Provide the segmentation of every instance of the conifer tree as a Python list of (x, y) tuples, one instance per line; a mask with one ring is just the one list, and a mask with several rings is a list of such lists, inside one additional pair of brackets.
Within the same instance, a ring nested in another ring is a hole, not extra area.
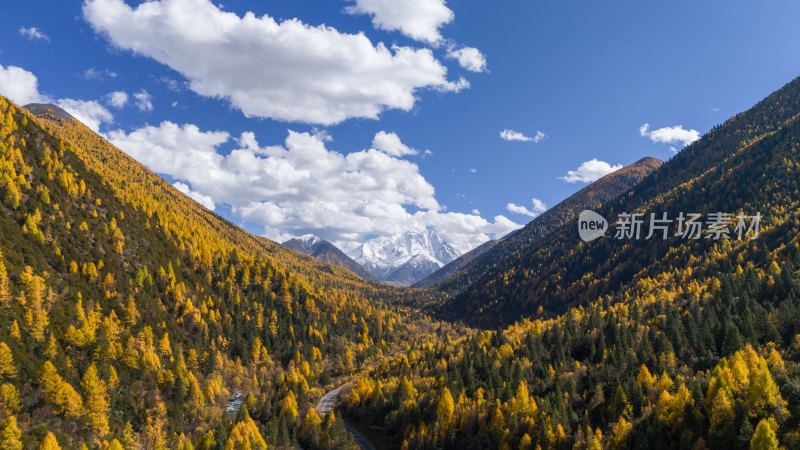
[(17, 370), (13, 360), (12, 352), (8, 345), (4, 342), (0, 342), (0, 377), (7, 379), (15, 378), (17, 374)]
[(87, 420), (96, 437), (101, 438), (110, 432), (107, 415), (109, 407), (108, 402), (108, 395), (105, 382), (99, 376), (95, 364), (91, 364), (85, 373), (82, 382), (82, 386), (84, 394), (84, 407)]
[(777, 450), (779, 443), (774, 431), (770, 425), (768, 420), (762, 419), (757, 426), (754, 434), (750, 443), (750, 450)]
[(39, 450), (61, 450), (61, 447), (58, 442), (55, 435), (51, 432), (48, 432), (39, 447)]
[(22, 436), (22, 433), (17, 424), (16, 416), (10, 415), (12, 416), (7, 417), (2, 426), (2, 430), (0, 430), (0, 448), (7, 450), (20, 450), (23, 448), (23, 444), (21, 440)]

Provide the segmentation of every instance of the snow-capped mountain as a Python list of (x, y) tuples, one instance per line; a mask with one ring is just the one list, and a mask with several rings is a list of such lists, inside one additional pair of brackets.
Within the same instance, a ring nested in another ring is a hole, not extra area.
[(379, 237), (367, 241), (353, 253), (354, 259), (358, 262), (378, 280), (394, 284), (407, 286), (435, 271), (458, 257), (459, 253), (433, 230), (427, 230), (421, 232), (411, 231), (386, 237)]
[(293, 250), (310, 256), (324, 263), (342, 266), (350, 270), (359, 276), (367, 280), (373, 281), (373, 277), (360, 265), (332, 244), (312, 234), (308, 234), (300, 237), (291, 239), (281, 244)]
[(323, 240), (313, 234), (308, 234), (287, 241), (282, 245), (287, 245), (288, 243), (292, 243), (292, 248), (303, 253), (310, 254), (313, 250), (317, 244), (321, 243)]

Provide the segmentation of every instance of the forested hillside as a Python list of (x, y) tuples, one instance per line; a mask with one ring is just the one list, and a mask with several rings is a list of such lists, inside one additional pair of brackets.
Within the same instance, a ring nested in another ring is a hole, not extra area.
[(762, 449), (800, 448), (800, 118), (798, 105), (800, 80), (794, 81), (750, 110), (731, 119), (667, 163), (634, 189), (600, 210), (607, 218), (622, 212), (667, 212), (674, 218), (679, 211), (709, 213), (720, 211), (763, 215), (758, 237), (752, 230), (740, 240), (732, 231), (729, 239), (685, 239), (671, 234), (666, 238), (614, 239), (613, 234), (585, 244), (578, 240), (576, 223), (567, 224), (532, 250), (472, 285), (466, 294), (447, 306), (447, 313), (489, 326), (514, 321), (525, 315), (535, 315), (503, 330), (479, 332), (454, 342), (420, 344), (362, 376), (348, 396), (347, 413), (376, 426), (407, 448), (741, 448)]
[(438, 283), (451, 277), (483, 254), (489, 251), (504, 239), (509, 238), (515, 231), (499, 239), (490, 240), (478, 246), (442, 267), (442, 268), (413, 284), (412, 287), (419, 288), (429, 288), (434, 286)]
[[(326, 265), (243, 231), (194, 202), (60, 110), (36, 108), (39, 118), (0, 97), (0, 447), (5, 448), (247, 448), (357, 448), (342, 417), (381, 437), (391, 448), (800, 448), (800, 80), (795, 80), (751, 109), (716, 128), (664, 165), (646, 159), (632, 176), (639, 184), (597, 210), (612, 223), (620, 212), (762, 214), (760, 232), (721, 240), (669, 238), (614, 239), (614, 223), (604, 238), (582, 243), (574, 219), (583, 202), (563, 216), (525, 228), (523, 236), (536, 236), (492, 266), (453, 298), (441, 291), (399, 289), (365, 281), (343, 268)], [(440, 316), (464, 320), (495, 330), (477, 331), (435, 320), (411, 310), (386, 305), (407, 303), (439, 305)], [(324, 393), (344, 382), (342, 405), (334, 413), (322, 414), (313, 407)]]
[[(439, 309), (443, 317), (464, 319), (474, 324), (495, 327), (541, 312), (563, 312), (570, 306), (589, 303), (601, 296), (632, 289), (642, 280), (690, 267), (696, 259), (710, 255), (713, 262), (695, 269), (693, 279), (708, 275), (732, 273), (737, 263), (750, 261), (756, 249), (775, 250), (791, 239), (797, 214), (799, 177), (797, 172), (800, 101), (800, 79), (796, 79), (749, 110), (732, 118), (689, 146), (624, 195), (607, 203), (598, 212), (612, 224), (606, 237), (585, 244), (578, 236), (576, 221), (569, 222), (519, 253), (503, 259), (460, 294)], [(673, 221), (682, 213), (701, 213), (704, 221), (713, 213), (761, 215), (762, 235), (755, 241), (742, 240), (720, 241), (706, 238), (705, 231), (701, 239), (685, 239), (677, 237), (645, 239), (650, 212), (660, 217), (665, 212)], [(646, 219), (641, 239), (615, 239), (615, 222), (620, 213), (642, 213)]]
[(320, 417), (310, 408), (331, 382), (402, 348), (408, 340), (434, 339), (438, 324), (411, 318), (411, 312), (385, 309), (373, 300), (388, 295), (405, 295), (403, 291), (364, 282), (347, 270), (322, 264), (245, 233), (192, 201), (76, 121), (56, 110), (43, 111), (40, 119), (0, 97), (0, 253), (0, 448), (36, 448), (45, 441), (69, 448), (107, 448), (257, 448), (261, 446), (354, 447), (351, 438), (335, 415)]
[(582, 210), (595, 208), (623, 194), (645, 178), (663, 163), (658, 159), (647, 157), (603, 177), (585, 187), (534, 219), (524, 227), (505, 237), (489, 249), (463, 264), (459, 264), (457, 260), (417, 283), (415, 287), (427, 288), (436, 285), (437, 289), (453, 294), (461, 292), (491, 269), (495, 269), (505, 264), (516, 264), (521, 255), (529, 251), (536, 242), (566, 223), (570, 223), (576, 219)]

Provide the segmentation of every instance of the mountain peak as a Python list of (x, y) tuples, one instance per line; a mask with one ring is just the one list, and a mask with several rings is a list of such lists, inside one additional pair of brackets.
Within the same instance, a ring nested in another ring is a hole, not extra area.
[(306, 245), (308, 246), (312, 246), (321, 242), (322, 240), (317, 236), (313, 234), (306, 234), (296, 239), (302, 242)]
[(395, 284), (406, 285), (414, 282), (447, 264), (459, 256), (459, 252), (446, 242), (433, 229), (427, 229), (422, 231), (413, 230), (389, 236), (382, 236), (366, 241), (357, 251), (356, 260), (360, 263), (379, 280)]
[(53, 104), (30, 103), (24, 106), (24, 108), (31, 112), (35, 116), (56, 121), (60, 123), (63, 120), (76, 120), (73, 116), (58, 106)]
[(300, 253), (310, 256), (321, 262), (328, 264), (337, 265), (348, 269), (357, 275), (364, 279), (372, 281), (372, 276), (359, 264), (335, 246), (329, 242), (324, 240), (313, 234), (307, 234), (296, 238), (290, 239), (282, 244), (282, 245)]

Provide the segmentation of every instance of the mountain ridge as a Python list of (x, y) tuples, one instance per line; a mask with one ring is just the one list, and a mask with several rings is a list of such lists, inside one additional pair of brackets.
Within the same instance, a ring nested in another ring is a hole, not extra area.
[(285, 241), (281, 245), (303, 254), (310, 256), (317, 260), (327, 264), (336, 265), (346, 268), (367, 281), (375, 281), (370, 273), (359, 264), (331, 243), (312, 234), (302, 236)]
[[(676, 268), (686, 264), (686, 253), (670, 252), (670, 246), (660, 240), (635, 240), (621, 244), (607, 238), (584, 244), (578, 237), (575, 223), (567, 223), (518, 254), (487, 271), (480, 279), (439, 307), (440, 317), (457, 318), (474, 318), (473, 324), (495, 326), (537, 314), (540, 306), (545, 313), (555, 313), (621, 289), (662, 269), (669, 259)], [(740, 198), (743, 204), (728, 206), (734, 213), (759, 198), (762, 205), (770, 205), (770, 200), (757, 190), (756, 174), (744, 172), (745, 163), (752, 165), (751, 159), (771, 157), (778, 151), (786, 152), (784, 141), (773, 147), (765, 147), (765, 143), (794, 132), (800, 116), (800, 78), (796, 78), (749, 109), (730, 118), (684, 149), (625, 194), (607, 203), (597, 210), (603, 217), (611, 218), (622, 212), (667, 212), (672, 217), (677, 217), (679, 211), (704, 212), (710, 208), (710, 189), (723, 200), (714, 208), (721, 208), (727, 199)], [(707, 251), (708, 239), (681, 244), (698, 247), (697, 252)], [(773, 173), (774, 178), (785, 184), (791, 182)], [(792, 153), (783, 153), (784, 161), (791, 161)], [(780, 165), (780, 161), (764, 161), (764, 165)], [(490, 306), (486, 302), (487, 297), (494, 299)], [(726, 186), (727, 192), (719, 190), (722, 185)]]
[(476, 254), (468, 261), (454, 261), (450, 267), (446, 266), (416, 283), (413, 287), (424, 288), (435, 287), (449, 293), (462, 291), (485, 272), (503, 260), (520, 252), (568, 221), (575, 219), (582, 210), (596, 208), (603, 203), (615, 198), (627, 191), (664, 163), (660, 160), (650, 157), (644, 157), (629, 165), (604, 176), (582, 188), (553, 207), (544, 212), (520, 229), (513, 232)]
[(441, 238), (434, 230), (429, 229), (424, 231), (408, 231), (394, 235), (377, 237), (367, 241), (358, 248), (354, 259), (373, 275), (375, 279), (392, 284), (407, 286), (446, 264), (459, 256), (456, 250)]
[[(116, 448), (121, 441), (128, 448), (181, 448), (213, 440), (237, 448), (236, 435), (244, 433), (261, 446), (314, 448), (313, 441), (298, 434), (295, 418), (310, 411), (331, 380), (360, 370), (418, 336), (427, 336), (432, 324), (414, 311), (385, 305), (393, 299), (417, 294), (411, 290), (367, 282), (346, 269), (323, 263), (250, 234), (194, 201), (78, 121), (47, 108), (37, 116), (0, 96), (0, 344), (0, 377), (3, 402), (13, 397), (24, 400), (2, 411), (2, 429), (36, 447), (44, 436), (71, 447)], [(326, 442), (335, 447), (355, 445), (338, 419)], [(243, 400), (240, 415), (224, 413), (231, 398)], [(290, 429), (287, 437), (268, 431)]]

